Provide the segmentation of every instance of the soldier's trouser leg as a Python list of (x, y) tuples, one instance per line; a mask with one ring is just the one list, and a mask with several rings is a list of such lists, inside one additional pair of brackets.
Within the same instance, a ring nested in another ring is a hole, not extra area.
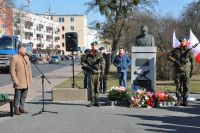
[(95, 106), (100, 106), (99, 101), (99, 74), (94, 74), (94, 83), (93, 81), (94, 85), (93, 83), (94, 87), (94, 96)]
[(99, 84), (99, 91), (100, 93), (103, 92), (103, 79), (100, 79)]
[(189, 93), (189, 76), (188, 78), (186, 75), (185, 80), (183, 80), (183, 95), (182, 93), (183, 101), (183, 106), (188, 106), (188, 101), (187, 100)]
[(174, 81), (175, 81), (176, 90), (177, 104), (176, 102), (175, 106), (180, 106), (182, 102), (182, 98), (181, 95), (182, 97), (181, 93), (182, 95), (181, 81), (181, 74), (176, 74)]
[(88, 74), (84, 73), (84, 88), (88, 88)]
[(94, 91), (93, 87), (94, 89), (93, 82), (93, 75), (91, 74), (89, 74), (88, 78), (88, 82), (89, 94), (90, 98), (89, 98), (91, 102), (88, 106), (89, 107), (95, 106), (93, 105), (95, 104), (94, 97)]
[(103, 93), (106, 93), (107, 89), (107, 77), (103, 79)]

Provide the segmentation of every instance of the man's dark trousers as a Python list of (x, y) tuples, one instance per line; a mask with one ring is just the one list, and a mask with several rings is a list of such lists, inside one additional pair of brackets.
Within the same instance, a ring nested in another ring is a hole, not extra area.
[(29, 89), (15, 89), (14, 100), (13, 107), (14, 105), (14, 110), (16, 111), (20, 109), (24, 109), (24, 105), (26, 98), (28, 90)]

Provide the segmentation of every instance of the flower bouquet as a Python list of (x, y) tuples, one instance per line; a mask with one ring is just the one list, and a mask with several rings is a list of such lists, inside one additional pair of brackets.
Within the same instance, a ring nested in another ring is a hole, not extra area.
[[(112, 87), (111, 87), (110, 91), (109, 89), (108, 97), (110, 100), (111, 101), (117, 101), (117, 104), (120, 105), (127, 104), (127, 103), (126, 100), (127, 102), (127, 95), (129, 94), (127, 89), (123, 87), (119, 86), (114, 86)], [(125, 102), (126, 102), (125, 104), (124, 102)]]

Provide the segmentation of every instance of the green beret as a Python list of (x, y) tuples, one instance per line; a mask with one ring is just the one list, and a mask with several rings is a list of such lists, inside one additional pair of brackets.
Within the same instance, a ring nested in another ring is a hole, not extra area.
[(96, 42), (92, 42), (91, 45), (92, 46), (97, 45), (99, 44), (95, 41)]

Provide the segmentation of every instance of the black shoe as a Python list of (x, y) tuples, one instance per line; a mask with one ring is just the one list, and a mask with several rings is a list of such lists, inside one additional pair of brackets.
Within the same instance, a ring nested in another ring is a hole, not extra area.
[(99, 107), (101, 107), (101, 104), (99, 103), (95, 103), (94, 106)]
[(88, 105), (86, 106), (88, 107), (92, 107), (96, 105), (92, 102)]
[(104, 90), (102, 94), (106, 94), (106, 90), (105, 92)]
[(184, 106), (188, 106), (188, 104), (187, 97), (183, 97), (183, 103), (180, 105)]
[(14, 114), (17, 115), (21, 115), (20, 111), (18, 110), (16, 110)]
[(19, 109), (20, 113), (28, 114), (28, 112), (23, 109), (19, 108), (21, 109)]
[(184, 102), (180, 105), (184, 106), (188, 106), (188, 102)]

